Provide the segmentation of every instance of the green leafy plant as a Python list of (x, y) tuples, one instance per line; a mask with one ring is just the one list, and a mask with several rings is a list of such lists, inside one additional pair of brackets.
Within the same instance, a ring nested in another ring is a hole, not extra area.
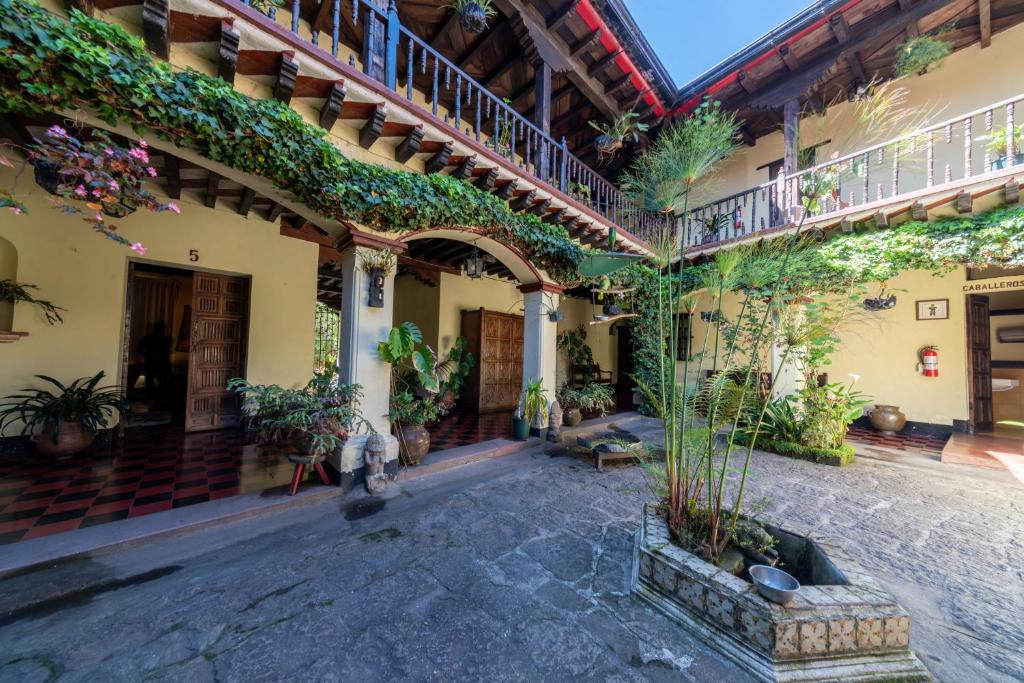
[(454, 405), (460, 394), (461, 390), (475, 363), (474, 355), (468, 352), (466, 347), (467, 343), (465, 337), (460, 336), (456, 340), (446, 359), (436, 367), (436, 373), (442, 377), (438, 393), (441, 406), (444, 412), (448, 412)]
[(559, 387), (556, 394), (560, 406), (564, 409), (576, 408), (582, 411), (604, 415), (614, 404), (614, 392), (609, 386), (591, 382), (580, 388), (570, 388), (564, 381)]
[(528, 382), (522, 392), (519, 405), (516, 412), (517, 416), (536, 427), (541, 427), (546, 423), (548, 414), (547, 390), (543, 386), (543, 381), (540, 377)]
[(432, 398), (421, 398), (408, 391), (404, 391), (392, 396), (390, 404), (390, 420), (394, 423), (406, 426), (420, 426), (437, 420), (441, 414), (441, 409), (438, 402)]
[(940, 67), (943, 61), (952, 51), (952, 45), (936, 36), (922, 34), (914, 37), (902, 44), (898, 49), (895, 70), (898, 77), (904, 77), (914, 75), (923, 75), (929, 71)]
[(372, 433), (373, 429), (360, 413), (361, 386), (340, 383), (332, 370), (315, 374), (306, 387), (299, 389), (286, 389), (276, 385), (255, 385), (242, 378), (233, 378), (228, 383), (227, 388), (239, 393), (244, 399), (244, 413), (256, 425), (262, 442), (280, 444), (290, 439), (305, 454), (323, 457), (341, 447), (351, 434), (364, 429)]
[(0, 6), (0, 109), (35, 114), (56, 110), (89, 109), (109, 125), (119, 122), (155, 132), (159, 137), (231, 168), (266, 179), (327, 219), (357, 222), (378, 231), (407, 233), (434, 229), (438, 226), (478, 231), (513, 246), (558, 281), (578, 281), (577, 265), (587, 251), (571, 239), (564, 226), (545, 223), (530, 213), (517, 214), (500, 198), (446, 174), (424, 174), (395, 170), (346, 158), (319, 128), (280, 101), (251, 99), (220, 79), (190, 69), (176, 70), (168, 63), (153, 60), (140, 39), (129, 35), (121, 28), (72, 10), (69, 23), (28, 1), (14, 3), (6, 0)]
[(579, 367), (590, 366), (594, 364), (593, 352), (587, 341), (587, 327), (582, 324), (576, 328), (559, 334), (556, 341), (558, 348), (562, 350), (571, 364)]
[(107, 425), (108, 420), (116, 415), (125, 415), (129, 409), (123, 389), (115, 386), (97, 387), (105, 375), (102, 371), (91, 377), (79, 378), (66, 385), (54, 378), (44, 375), (34, 375), (48, 385), (51, 389), (24, 388), (21, 393), (7, 396), (4, 404), (0, 405), (0, 433), (17, 420), (22, 422), (22, 434), (40, 433), (51, 436), (56, 444), (61, 424), (67, 423), (80, 423), (94, 434)]
[(285, 0), (249, 0), (249, 6), (261, 13), (270, 16), (271, 10), (275, 10), (286, 7)]
[(627, 141), (639, 142), (641, 134), (649, 131), (649, 125), (640, 122), (640, 114), (632, 111), (619, 116), (609, 123), (601, 123), (594, 121), (587, 121), (589, 125), (600, 133), (595, 142), (600, 155), (605, 158), (613, 155), (622, 148)]
[(54, 305), (51, 301), (36, 298), (29, 290), (38, 290), (38, 286), (30, 284), (19, 284), (11, 279), (0, 280), (0, 301), (16, 304), (25, 303), (38, 307), (45, 317), (46, 321), (51, 325), (64, 322), (60, 312), (67, 310)]
[[(986, 138), (988, 142), (986, 149), (996, 157), (1001, 158), (1006, 156), (1008, 152), (1008, 138), (1010, 134), (1009, 126), (1004, 126), (992, 130)], [(1020, 155), (1023, 152), (1022, 145), (1024, 145), (1024, 123), (1013, 128), (1012, 136), (1013, 136), (1016, 154)]]
[(815, 385), (805, 386), (797, 392), (797, 401), (803, 413), (800, 423), (799, 443), (804, 446), (820, 449), (836, 449), (844, 445), (848, 426), (863, 414), (863, 408), (871, 400), (853, 389), (855, 381), (848, 385), (834, 383), (821, 386)]

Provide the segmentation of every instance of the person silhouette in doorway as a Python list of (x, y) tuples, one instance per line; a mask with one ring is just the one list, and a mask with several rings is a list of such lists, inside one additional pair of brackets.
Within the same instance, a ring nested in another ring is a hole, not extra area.
[(171, 354), (172, 338), (167, 334), (164, 322), (154, 322), (151, 326), (151, 331), (140, 340), (139, 348), (144, 360), (147, 393), (152, 397), (165, 395), (169, 389), (171, 374)]

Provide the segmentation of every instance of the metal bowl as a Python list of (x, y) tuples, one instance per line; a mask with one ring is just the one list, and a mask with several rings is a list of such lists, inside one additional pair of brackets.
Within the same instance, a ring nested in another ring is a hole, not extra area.
[(792, 601), (796, 596), (800, 587), (799, 582), (792, 576), (784, 571), (765, 565), (754, 565), (749, 568), (749, 573), (759, 593), (768, 600), (784, 605)]

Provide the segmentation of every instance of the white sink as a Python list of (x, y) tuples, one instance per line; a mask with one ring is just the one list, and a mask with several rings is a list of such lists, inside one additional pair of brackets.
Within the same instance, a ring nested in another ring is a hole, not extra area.
[(999, 392), (1008, 391), (1018, 387), (1020, 384), (1020, 380), (1008, 379), (1002, 379), (992, 378), (992, 392)]

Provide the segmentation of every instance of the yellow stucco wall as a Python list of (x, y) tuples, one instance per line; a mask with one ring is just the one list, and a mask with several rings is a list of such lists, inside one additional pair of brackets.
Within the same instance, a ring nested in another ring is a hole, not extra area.
[[(564, 320), (558, 323), (558, 334), (574, 329), (583, 324), (587, 330), (587, 343), (592, 349), (595, 361), (602, 370), (611, 370), (613, 374), (613, 381), (617, 381), (616, 366), (618, 336), (609, 334), (609, 324), (589, 325), (593, 318), (593, 309), (590, 301), (574, 298), (566, 298), (562, 301), (560, 309), (564, 315)], [(561, 381), (566, 378), (567, 368), (567, 361), (564, 354), (560, 350), (558, 362), (558, 380)]]
[[(1024, 92), (1024, 81), (1020, 76), (1020, 46), (1024, 40), (1024, 24), (993, 35), (992, 46), (983, 50), (976, 44), (952, 54), (940, 68), (923, 76), (914, 76), (898, 81), (897, 86), (907, 90), (902, 110), (914, 109), (929, 113), (929, 123), (938, 123), (978, 109)], [(698, 205), (755, 187), (769, 180), (767, 168), (760, 168), (783, 157), (781, 125), (779, 131), (758, 139), (754, 147), (741, 147), (723, 163), (715, 177), (700, 192), (694, 204)], [(804, 118), (801, 124), (801, 146), (808, 146), (831, 140), (819, 150), (818, 161), (825, 162), (835, 151), (844, 156), (866, 146), (883, 142), (899, 134), (903, 130), (889, 129), (883, 134), (867, 135), (862, 127), (856, 124), (849, 104), (843, 103), (830, 108), (824, 120), (817, 117)], [(937, 182), (941, 182), (946, 162), (952, 163), (954, 177), (960, 177), (963, 155), (962, 130), (956, 129), (954, 142), (948, 146), (937, 138), (935, 165)], [(924, 173), (923, 162), (904, 163), (901, 169), (901, 187), (917, 189), (914, 178)], [(983, 167), (984, 143), (978, 141), (975, 145), (974, 169), (976, 173)], [(887, 167), (883, 169), (876, 181), (883, 182), (888, 196), (890, 181)], [(1001, 112), (997, 112), (995, 126), (1002, 125)], [(872, 199), (876, 193), (875, 180), (871, 182)], [(984, 131), (974, 130), (974, 137), (984, 135)], [(860, 188), (856, 188), (859, 203)]]
[(518, 315), (523, 315), (523, 296), (514, 283), (487, 277), (475, 280), (446, 273), (441, 273), (438, 322), (438, 350), (441, 355), (447, 354), (461, 332), (461, 311), (483, 308), (493, 311)]
[[(17, 250), (17, 281), (39, 285), (39, 296), (67, 309), (64, 324), (50, 327), (35, 309), (20, 303), (15, 309), (13, 329), (30, 333), (26, 339), (0, 346), (0, 396), (36, 383), (31, 375), (41, 373), (68, 380), (105, 370), (112, 383), (119, 380), (128, 261), (136, 254), (93, 233), (79, 218), (59, 213), (48, 206), (45, 192), (32, 184), (30, 169), (19, 179), (17, 196), (28, 204), (29, 215), (16, 216), (9, 211), (0, 212), (0, 240), (9, 240)], [(247, 377), (256, 382), (294, 386), (308, 381), (312, 364), (318, 245), (280, 236), (279, 227), (253, 214), (246, 220), (223, 200), (216, 210), (207, 209), (196, 198), (182, 197), (180, 215), (142, 211), (117, 222), (121, 233), (148, 246), (148, 253), (138, 260), (251, 276), (251, 291)], [(14, 172), (0, 168), (0, 187), (14, 185)], [(189, 262), (190, 249), (199, 252), (199, 262)]]
[(438, 347), (439, 313), (440, 303), (440, 289), (425, 284), (408, 275), (403, 275), (395, 279), (394, 317), (394, 326), (407, 321), (412, 322), (419, 327), (427, 344), (436, 351)]

